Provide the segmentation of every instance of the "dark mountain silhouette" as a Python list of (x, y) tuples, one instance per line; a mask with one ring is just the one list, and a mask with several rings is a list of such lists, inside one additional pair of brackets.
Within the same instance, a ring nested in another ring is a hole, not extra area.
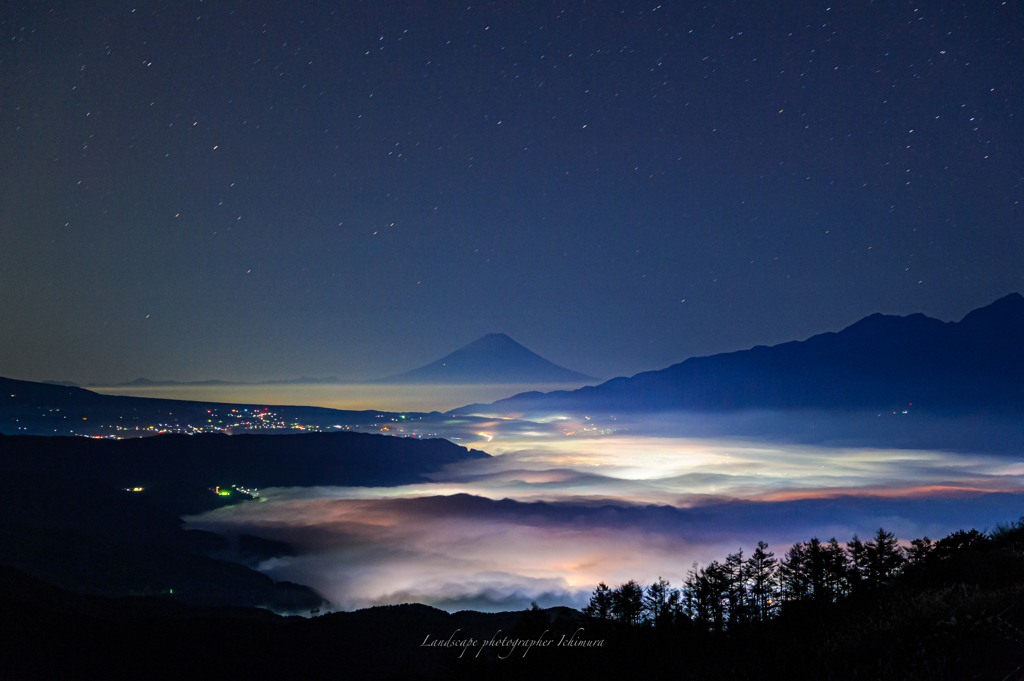
[(307, 587), (273, 580), (239, 563), (257, 564), (261, 558), (291, 554), (289, 545), (250, 536), (225, 538), (206, 532), (181, 530), (179, 517), (230, 504), (253, 503), (255, 487), (327, 485), (366, 486), (412, 483), (454, 461), (488, 456), (441, 439), (426, 440), (347, 432), (293, 435), (173, 435), (115, 440), (74, 437), (0, 436), (0, 565), (12, 566), (57, 585), (83, 593), (106, 595), (160, 594), (194, 604), (265, 606), (284, 611), (307, 611), (325, 604), (321, 596)]
[[(336, 425), (368, 425), (380, 420), (388, 421), (401, 415), (378, 411), (353, 411), (314, 407), (248, 404), (233, 404), (100, 394), (84, 388), (18, 380), (0, 377), (0, 433), (34, 435), (118, 435), (125, 438), (135, 433), (146, 434), (145, 428), (162, 424), (170, 428), (185, 426), (224, 425), (246, 419), (243, 415), (269, 410), (277, 421), (292, 424), (331, 426)], [(405, 411), (404, 416), (410, 418), (426, 416)]]
[[(301, 377), (294, 379), (284, 379), (253, 382), (232, 381), (213, 379), (194, 381), (161, 380), (157, 381), (141, 377), (129, 382), (113, 384), (101, 384), (97, 383), (89, 384), (89, 387), (121, 388), (128, 387), (140, 387), (144, 388), (155, 387), (196, 386), (253, 386), (276, 385), (301, 385), (342, 384), (343, 382), (340, 378), (333, 376), (322, 378)], [(44, 383), (77, 387), (75, 383), (65, 382), (44, 381)]]
[[(0, 678), (137, 678), (140, 669), (157, 678), (217, 678), (256, 668), (266, 678), (338, 679), (340, 668), (345, 679), (646, 679), (712, 680), (757, 678), (790, 680), (925, 679), (932, 681), (1021, 678), (1024, 558), (1019, 526), (997, 538), (952, 546), (909, 568), (893, 580), (832, 603), (824, 599), (785, 604), (778, 616), (763, 622), (728, 621), (726, 632), (716, 632), (684, 613), (649, 626), (633, 626), (560, 608), (495, 613), (465, 612), (449, 613), (421, 604), (392, 605), (307, 617), (282, 617), (261, 609), (183, 602), (156, 596), (115, 597), (77, 594), (0, 565)], [(564, 644), (574, 636), (600, 646), (576, 647)]]
[[(6, 632), (0, 639), (0, 677), (15, 679), (75, 678), (136, 679), (141, 669), (156, 679), (236, 677), (242, 669), (258, 669), (261, 677), (316, 679), (383, 679), (520, 678), (523, 643), (482, 648), (482, 641), (536, 638), (542, 632), (525, 629), (524, 622), (544, 618), (547, 639), (569, 638), (582, 624), (580, 612), (563, 607), (494, 613), (467, 611), (451, 613), (421, 604), (380, 606), (349, 612), (324, 613), (314, 617), (283, 617), (262, 609), (187, 603), (156, 596), (115, 597), (77, 594), (13, 569), (0, 566), (0, 624)], [(604, 678), (593, 674), (607, 657), (600, 649), (580, 650), (564, 647), (544, 661), (549, 669), (553, 660), (562, 660), (555, 677), (537, 670), (533, 678), (572, 678), (572, 667), (587, 663), (588, 678)], [(473, 639), (476, 646), (464, 650), (458, 643)], [(427, 640), (453, 644), (443, 646), (421, 645)], [(530, 651), (526, 661), (539, 654), (539, 648)]]
[(837, 333), (823, 333), (804, 340), (705, 357), (693, 358), (659, 371), (647, 372), (572, 391), (525, 393), (487, 405), (470, 405), (456, 412), (514, 413), (533, 410), (607, 413), (680, 410), (723, 411), (744, 409), (925, 410), (940, 413), (985, 412), (1024, 414), (1024, 296), (1014, 293), (967, 314), (960, 322), (943, 322), (917, 313), (904, 317), (873, 314)]
[(464, 384), (547, 383), (575, 383), (593, 381), (593, 378), (557, 365), (539, 356), (504, 334), (488, 334), (456, 351), (432, 363), (402, 374), (369, 381), (378, 384)]
[(199, 512), (219, 505), (210, 488), (238, 485), (248, 488), (330, 485), (353, 486), (401, 485), (423, 481), (423, 475), (458, 461), (489, 456), (483, 452), (466, 448), (443, 439), (403, 438), (353, 432), (336, 432), (293, 435), (259, 434), (225, 435), (221, 434), (171, 435), (117, 440), (74, 437), (0, 436), (0, 474), (50, 475), (95, 482), (117, 488), (144, 487), (145, 495), (176, 515)]
[(233, 558), (227, 540), (212, 533), (181, 529), (181, 521), (144, 494), (132, 493), (89, 479), (5, 472), (0, 478), (0, 565), (14, 567), (59, 586), (83, 593), (114, 596), (138, 594), (162, 595), (188, 603), (211, 605), (264, 606), (277, 610), (299, 612), (327, 605), (323, 598), (310, 588), (287, 582), (278, 582), (239, 563), (217, 557)]

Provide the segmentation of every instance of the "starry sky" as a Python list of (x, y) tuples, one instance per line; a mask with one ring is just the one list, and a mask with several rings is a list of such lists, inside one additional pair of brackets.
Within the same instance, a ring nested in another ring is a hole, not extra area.
[(302, 2), (3, 3), (0, 21), (0, 375), (33, 380), (122, 381), (137, 378), (258, 380), (331, 375), (357, 380), (412, 369), (490, 332), (503, 332), (554, 362), (604, 378), (663, 367), (688, 357), (792, 340), (843, 327), (870, 313), (924, 313), (949, 321), (1024, 286), (1024, 91), (1024, 6), (1015, 1), (934, 2), (494, 3)]

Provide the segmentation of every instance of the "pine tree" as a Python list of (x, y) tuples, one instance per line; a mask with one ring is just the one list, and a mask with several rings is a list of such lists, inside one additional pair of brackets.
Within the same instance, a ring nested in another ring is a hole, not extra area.
[(698, 565), (695, 561), (689, 570), (683, 585), (681, 595), (682, 608), (684, 615), (698, 624), (703, 629), (710, 628), (710, 612), (702, 588), (702, 577)]
[(726, 571), (722, 565), (715, 560), (706, 567), (698, 570), (696, 562), (689, 572), (684, 586), (683, 595), (686, 611), (693, 620), (703, 628), (719, 631), (725, 630), (728, 581)]
[(823, 602), (828, 600), (825, 587), (825, 553), (819, 539), (815, 537), (804, 545), (806, 558), (805, 562), (811, 600), (818, 602)]
[(913, 565), (919, 564), (927, 558), (931, 553), (934, 547), (934, 543), (926, 536), (922, 538), (911, 540), (911, 546), (907, 551), (908, 562)]
[(768, 544), (760, 540), (757, 547), (747, 562), (747, 571), (750, 585), (751, 609), (751, 620), (756, 621), (765, 621), (771, 618), (776, 610), (777, 592), (777, 573), (778, 565), (773, 552), (768, 551)]
[(730, 628), (741, 626), (750, 621), (750, 611), (749, 594), (747, 586), (748, 575), (742, 549), (735, 553), (727, 555), (724, 565), (724, 577), (726, 581), (726, 596), (728, 611), (728, 623)]
[(782, 595), (787, 602), (807, 600), (811, 594), (807, 551), (804, 544), (798, 542), (792, 546), (779, 566), (779, 572)]
[(824, 555), (825, 585), (829, 601), (835, 602), (848, 594), (850, 590), (848, 579), (849, 567), (845, 551), (834, 536), (828, 544), (823, 546)]
[(704, 585), (704, 589), (707, 596), (713, 630), (720, 632), (725, 629), (728, 603), (728, 591), (730, 583), (729, 573), (725, 567), (717, 561), (713, 561), (703, 571), (702, 577)]
[(903, 550), (898, 546), (895, 536), (880, 527), (874, 538), (865, 544), (867, 560), (867, 581), (870, 586), (876, 586), (886, 581), (892, 576), (897, 573), (905, 561)]
[(847, 573), (847, 577), (852, 591), (858, 591), (863, 588), (866, 583), (866, 578), (868, 571), (868, 559), (866, 546), (862, 540), (855, 534), (848, 543), (846, 551), (849, 559)]
[(676, 603), (679, 597), (677, 590), (671, 588), (670, 583), (659, 576), (658, 580), (648, 587), (644, 596), (644, 607), (648, 621), (655, 626), (666, 626), (672, 623)]
[(590, 602), (583, 612), (589, 616), (604, 620), (610, 619), (612, 614), (612, 591), (608, 585), (601, 581), (590, 598)]
[(631, 626), (639, 626), (645, 622), (644, 604), (643, 600), (644, 590), (642, 586), (634, 580), (630, 580), (621, 585), (612, 592), (612, 613), (618, 621)]
[(933, 548), (934, 554), (937, 558), (945, 558), (978, 545), (982, 545), (988, 542), (989, 538), (984, 534), (975, 529), (967, 531), (959, 530), (948, 535), (942, 539), (936, 542)]

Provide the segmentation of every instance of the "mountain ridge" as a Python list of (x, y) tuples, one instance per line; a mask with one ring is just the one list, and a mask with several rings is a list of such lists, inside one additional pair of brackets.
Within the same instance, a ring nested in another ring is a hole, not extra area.
[(468, 413), (477, 410), (494, 413), (541, 409), (548, 410), (629, 412), (686, 410), (703, 411), (731, 411), (741, 409), (834, 409), (845, 410), (925, 408), (938, 411), (991, 410), (1024, 413), (1024, 296), (1014, 292), (967, 314), (958, 322), (943, 322), (918, 313), (906, 316), (872, 314), (836, 332), (820, 333), (804, 340), (688, 359), (660, 370), (644, 372), (571, 391), (522, 393), (487, 405), (470, 405), (452, 412)]

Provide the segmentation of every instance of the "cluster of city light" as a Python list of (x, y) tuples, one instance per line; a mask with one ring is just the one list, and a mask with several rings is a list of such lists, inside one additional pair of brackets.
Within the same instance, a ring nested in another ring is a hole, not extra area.
[(257, 488), (248, 488), (237, 485), (230, 485), (231, 489), (226, 488), (222, 489), (220, 485), (210, 489), (218, 496), (227, 497), (232, 495), (232, 490), (237, 492), (257, 499), (260, 495)]
[(254, 488), (251, 489), (235, 485), (230, 486), (241, 493), (254, 497), (258, 497), (259, 493), (258, 489)]
[[(324, 426), (285, 420), (281, 415), (265, 407), (250, 409), (245, 408), (229, 409), (215, 407), (207, 410), (199, 419), (193, 419), (187, 414), (179, 414), (180, 421), (171, 422), (163, 421), (141, 425), (123, 425), (124, 421), (109, 423), (89, 423), (89, 429), (109, 429), (114, 432), (104, 435), (73, 429), (66, 430), (67, 434), (94, 439), (108, 439), (119, 440), (136, 436), (171, 434), (190, 435), (247, 431), (280, 430), (304, 432), (330, 432), (339, 430), (363, 432), (374, 432), (391, 436), (421, 439), (427, 437), (442, 437), (440, 432), (421, 432), (403, 427), (423, 418), (378, 414), (371, 424), (340, 424)], [(53, 414), (61, 409), (39, 409), (44, 414), (68, 420), (67, 414)], [(12, 419), (15, 423), (14, 429), (30, 431), (32, 427), (18, 423), (19, 419)], [(137, 424), (140, 418), (136, 416), (129, 419)], [(89, 417), (83, 417), (82, 421), (89, 421)], [(53, 433), (62, 432), (54, 428)]]
[[(277, 414), (266, 409), (250, 411), (246, 409), (239, 410), (233, 409), (229, 413), (220, 414), (213, 410), (206, 410), (210, 416), (204, 424), (178, 423), (173, 424), (159, 423), (147, 426), (135, 427), (134, 430), (160, 434), (170, 433), (191, 435), (195, 434), (224, 432), (240, 430), (279, 430), (283, 429), (320, 432), (321, 428), (317, 425), (303, 424), (295, 422), (289, 423), (279, 418)], [(126, 427), (124, 430), (133, 430)], [(219, 416), (223, 417), (215, 420)]]

